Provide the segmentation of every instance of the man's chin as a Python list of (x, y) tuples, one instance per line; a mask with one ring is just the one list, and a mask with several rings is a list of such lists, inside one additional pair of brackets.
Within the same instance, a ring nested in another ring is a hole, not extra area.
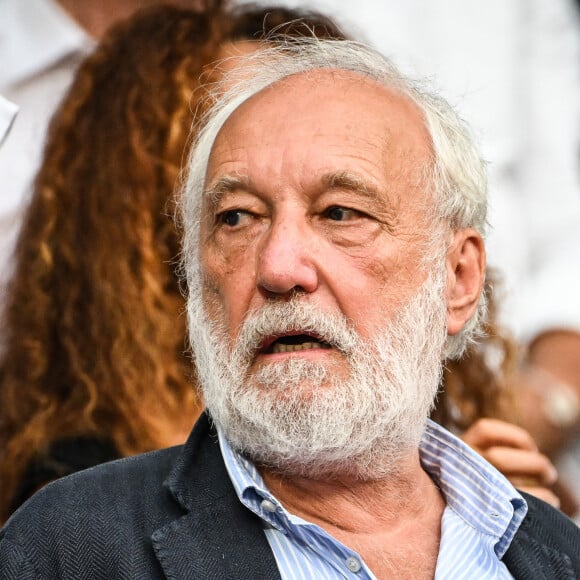
[(334, 386), (331, 380), (315, 381), (303, 380), (296, 384), (282, 384), (279, 382), (263, 382), (250, 379), (247, 384), (247, 389), (254, 389), (256, 393), (259, 393), (265, 397), (269, 396), (274, 397), (276, 401), (297, 401), (305, 401), (303, 402), (313, 401), (318, 397), (327, 393)]
[(351, 371), (347, 363), (342, 359), (332, 359), (312, 360), (306, 357), (287, 357), (283, 359), (265, 362), (258, 360), (249, 370), (246, 376), (246, 383), (249, 388), (254, 388), (263, 392), (275, 392), (283, 394), (300, 393), (301, 397), (313, 398), (318, 390), (325, 391), (335, 385), (351, 378)]

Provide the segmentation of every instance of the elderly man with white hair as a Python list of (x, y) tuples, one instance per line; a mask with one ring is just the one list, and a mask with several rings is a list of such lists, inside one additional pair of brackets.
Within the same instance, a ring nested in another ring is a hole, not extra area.
[(466, 343), (476, 337), (484, 308), (486, 181), (483, 164), (463, 123), (445, 102), (400, 74), (386, 59), (361, 45), (342, 41), (303, 40), (275, 46), (246, 57), (227, 81), (228, 92), (217, 98), (193, 151), (183, 197), (184, 265), (189, 290), (188, 313), (191, 341), (207, 411), (195, 427), (186, 445), (108, 464), (68, 477), (42, 490), (10, 519), (0, 535), (0, 578), (378, 578), (571, 578), (580, 576), (580, 544), (577, 526), (548, 505), (516, 490), (500, 473), (446, 430), (427, 420), (436, 396), (444, 357), (461, 355)]

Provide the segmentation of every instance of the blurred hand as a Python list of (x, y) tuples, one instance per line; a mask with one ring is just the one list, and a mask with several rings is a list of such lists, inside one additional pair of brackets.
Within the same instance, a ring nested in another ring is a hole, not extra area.
[(540, 449), (554, 459), (571, 441), (580, 436), (580, 333), (568, 330), (553, 330), (542, 334), (534, 339), (528, 348), (528, 358), (514, 381), (516, 396), (514, 414), (514, 421), (529, 431)]
[(475, 422), (461, 437), (464, 441), (502, 473), (516, 488), (535, 496), (559, 509), (560, 503), (557, 497), (549, 488), (557, 481), (557, 470), (545, 454), (540, 453), (531, 435), (521, 427), (500, 420), (484, 418)]

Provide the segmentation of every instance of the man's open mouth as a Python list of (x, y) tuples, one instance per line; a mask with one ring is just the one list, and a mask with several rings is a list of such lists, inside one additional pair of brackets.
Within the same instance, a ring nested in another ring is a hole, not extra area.
[(306, 350), (323, 349), (332, 349), (332, 345), (324, 341), (319, 337), (313, 334), (305, 333), (291, 333), (282, 335), (268, 337), (264, 340), (260, 349), (260, 353), (265, 354), (285, 353), (302, 351)]

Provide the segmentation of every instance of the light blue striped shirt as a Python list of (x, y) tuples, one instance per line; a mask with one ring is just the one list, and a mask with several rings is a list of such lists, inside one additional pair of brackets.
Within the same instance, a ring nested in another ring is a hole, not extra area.
[[(501, 560), (527, 512), (527, 504), (505, 477), (459, 439), (430, 420), (420, 445), (420, 459), (423, 467), (440, 489), (446, 502), (441, 525), (441, 537), (435, 579), (496, 579), (513, 578)], [(219, 440), (226, 467), (240, 501), (263, 520), (265, 533), (274, 554), (283, 580), (310, 580), (314, 578), (370, 580), (375, 577), (358, 554), (336, 540), (320, 527), (289, 513), (269, 491), (254, 466), (231, 448), (220, 432)]]

